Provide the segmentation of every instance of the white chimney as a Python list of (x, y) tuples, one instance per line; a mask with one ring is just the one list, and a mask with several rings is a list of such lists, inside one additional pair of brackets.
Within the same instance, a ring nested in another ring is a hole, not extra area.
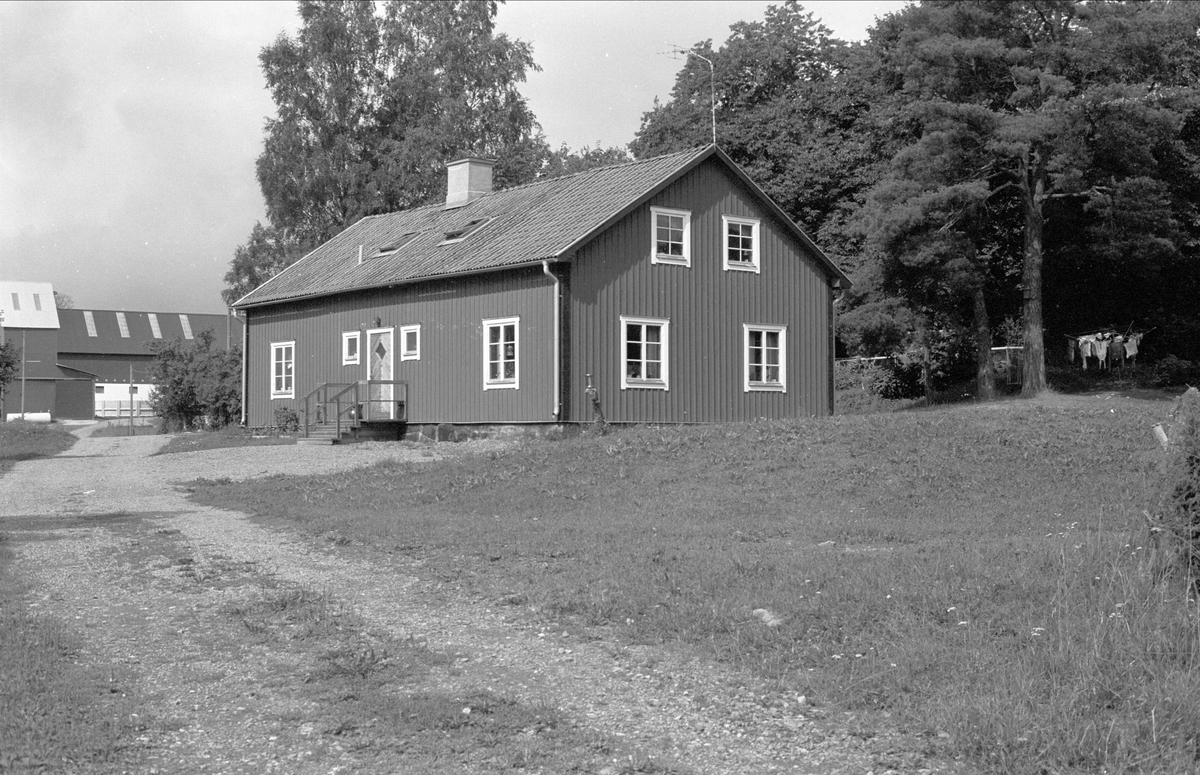
[(447, 163), (448, 183), (445, 209), (453, 209), (464, 205), (492, 191), (492, 171), (494, 160), (475, 158), (466, 158)]

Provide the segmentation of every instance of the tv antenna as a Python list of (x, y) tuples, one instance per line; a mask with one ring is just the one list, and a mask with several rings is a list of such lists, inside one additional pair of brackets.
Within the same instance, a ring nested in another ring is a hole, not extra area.
[(698, 53), (694, 50), (685, 48), (676, 44), (669, 44), (671, 49), (668, 53), (673, 59), (677, 59), (679, 55), (694, 56), (708, 64), (710, 71), (710, 101), (712, 144), (716, 146), (717, 140), (716, 129), (715, 106), (715, 69), (712, 60)]

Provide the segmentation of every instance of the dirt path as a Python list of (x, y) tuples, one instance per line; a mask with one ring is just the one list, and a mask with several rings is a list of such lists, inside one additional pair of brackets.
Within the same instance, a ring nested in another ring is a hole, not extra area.
[[(161, 437), (92, 439), (82, 440), (62, 456), (19, 464), (0, 480), (0, 527), (17, 537), (20, 569), (36, 586), (31, 603), (75, 625), (85, 636), (85, 659), (126, 669), (138, 688), (137, 771), (172, 773), (312, 773), (392, 771), (383, 761), (366, 758), (340, 736), (307, 722), (315, 708), (301, 689), (303, 657), (279, 646), (250, 639), (227, 610), (262, 590), (264, 580), (326, 591), (388, 637), (416, 641), (449, 658), (405, 687), (409, 691), (471, 691), (483, 688), (528, 703), (543, 703), (560, 709), (580, 727), (628, 743), (603, 772), (636, 771), (628, 750), (644, 751), (659, 766), (700, 773), (828, 773), (945, 772), (879, 729), (854, 733), (854, 718), (824, 717), (791, 697), (764, 694), (748, 679), (660, 650), (622, 645), (598, 631), (548, 632), (508, 608), (463, 599), (411, 574), (402, 562), (376, 553), (314, 545), (293, 534), (256, 525), (242, 514), (195, 506), (172, 484), (200, 477), (244, 478), (269, 473), (312, 473), (359, 466), (387, 458), (433, 459), (427, 448), (395, 444), (365, 444), (340, 447), (262, 447), (149, 457), (165, 440)], [(467, 756), (441, 772), (498, 771)]]

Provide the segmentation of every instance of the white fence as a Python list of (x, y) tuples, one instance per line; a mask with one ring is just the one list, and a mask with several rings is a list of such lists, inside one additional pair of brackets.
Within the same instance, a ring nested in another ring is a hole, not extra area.
[(140, 400), (129, 401), (111, 400), (96, 400), (95, 405), (96, 416), (102, 418), (127, 418), (131, 416), (131, 402), (134, 417), (150, 417), (154, 416), (148, 401)]

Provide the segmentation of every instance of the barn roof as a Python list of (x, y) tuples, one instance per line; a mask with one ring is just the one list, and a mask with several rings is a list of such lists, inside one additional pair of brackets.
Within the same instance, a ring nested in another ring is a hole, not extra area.
[(58, 337), (58, 349), (59, 353), (125, 355), (149, 355), (146, 345), (151, 342), (177, 339), (191, 340), (203, 330), (213, 329), (216, 344), (223, 347), (225, 343), (226, 325), (232, 325), (231, 339), (240, 343), (242, 321), (231, 316), (215, 314), (102, 310), (63, 309), (58, 312), (61, 325)]
[[(593, 170), (488, 193), (456, 209), (447, 209), (440, 203), (400, 212), (365, 217), (235, 303), (240, 308), (349, 291), (508, 268), (564, 258), (701, 162), (713, 157), (723, 161), (814, 254), (833, 277), (848, 286), (850, 280), (716, 145)], [(460, 240), (452, 239), (456, 231), (473, 226), (476, 230)]]
[(20, 329), (57, 329), (59, 325), (52, 285), (46, 282), (10, 281), (0, 281), (0, 327)]

